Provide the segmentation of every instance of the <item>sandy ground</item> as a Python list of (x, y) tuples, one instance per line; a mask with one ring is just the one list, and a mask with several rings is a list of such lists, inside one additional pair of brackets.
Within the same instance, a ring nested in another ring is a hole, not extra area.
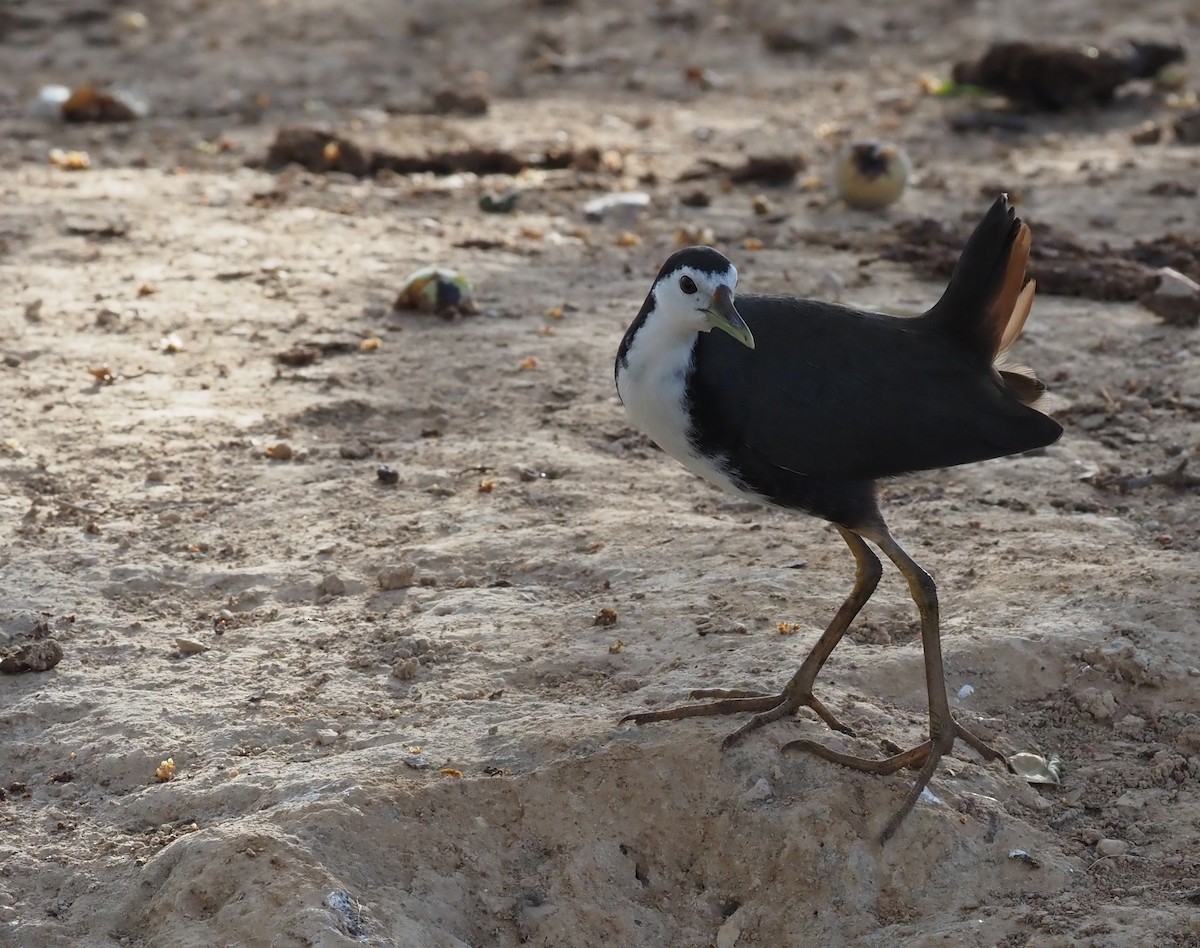
[[(834, 740), (805, 713), (720, 753), (731, 719), (621, 728), (622, 713), (681, 700), (692, 685), (778, 688), (849, 588), (852, 565), (836, 533), (816, 521), (743, 505), (698, 482), (633, 432), (613, 394), (611, 355), (680, 228), (709, 229), (755, 291), (843, 294), (856, 303), (915, 313), (941, 290), (873, 252), (899, 222), (924, 215), (962, 226), (1007, 186), (1029, 220), (1098, 244), (1196, 231), (1200, 150), (1130, 142), (1143, 120), (1170, 121), (1170, 104), (1146, 91), (1104, 113), (1031, 118), (1027, 132), (951, 133), (946, 118), (970, 105), (921, 96), (916, 79), (1001, 36), (1100, 42), (1133, 35), (1200, 40), (1194, 4), (1069, 1), (838, 5), (847, 22), (782, 3), (488, 2), (431, 3), (143, 2), (143, 26), (101, 0), (16, 0), (0, 8), (0, 393), (5, 405), (0, 454), (0, 643), (50, 635), (65, 653), (53, 671), (0, 676), (0, 945), (293, 946), (1200, 945), (1199, 512), (1195, 492), (1153, 484), (1123, 493), (1096, 487), (1089, 475), (1167, 471), (1200, 444), (1200, 341), (1137, 305), (1041, 296), (1018, 354), (1048, 379), (1066, 437), (1041, 454), (898, 480), (884, 488), (893, 531), (941, 582), (947, 671), (960, 715), (1004, 750), (1062, 755), (1063, 784), (1037, 789), (958, 750), (889, 846), (873, 840), (907, 786), (778, 751), (798, 735)], [(864, 737), (841, 744), (864, 754), (924, 737), (925, 703), (914, 610), (893, 570), (818, 683), (820, 696)], [(513, 185), (512, 177), (388, 173), (372, 178), (257, 167), (281, 125), (314, 125), (402, 155), (487, 146), (520, 156), (594, 147), (609, 153), (598, 168), (524, 171), (514, 213), (482, 214), (478, 197)], [(831, 199), (823, 177), (844, 132), (902, 141), (917, 170), (913, 188), (885, 213), (852, 212)], [(141, 122), (69, 126), (24, 112), (43, 82), (133, 87), (153, 106)], [(390, 309), (404, 275), (429, 263), (459, 268), (475, 282), (481, 313), (455, 321)], [(802, 152), (811, 166), (788, 186), (677, 180), (701, 161)], [(651, 193), (651, 209), (634, 222), (586, 222), (585, 200), (632, 186)], [(486, 115), (421, 114), (442, 86), (487, 95)], [(761, 36), (781, 23), (829, 41), (813, 52), (766, 53)], [(92, 169), (66, 172), (46, 161), (49, 148), (87, 150)], [(310, 365), (281, 365), (276, 356), (305, 345), (323, 354)], [(702, 189), (708, 208), (680, 202)]]

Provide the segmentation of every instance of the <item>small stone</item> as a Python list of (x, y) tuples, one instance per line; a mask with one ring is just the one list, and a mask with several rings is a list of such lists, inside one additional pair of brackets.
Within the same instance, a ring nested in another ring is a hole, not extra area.
[(1104, 857), (1113, 857), (1123, 855), (1129, 851), (1129, 844), (1122, 840), (1104, 837), (1100, 839), (1096, 844), (1096, 851), (1099, 856)]
[(745, 792), (742, 796), (743, 803), (759, 803), (773, 798), (773, 790), (769, 782), (764, 778), (759, 778), (750, 789)]
[(283, 461), (291, 460), (294, 456), (294, 452), (290, 445), (285, 442), (278, 442), (269, 446), (264, 452), (266, 457), (272, 460)]
[(409, 658), (398, 662), (394, 666), (392, 672), (393, 677), (399, 680), (409, 680), (415, 678), (419, 672), (420, 666), (419, 660), (415, 658)]
[(832, 302), (841, 302), (844, 295), (845, 283), (838, 273), (831, 271), (826, 271), (818, 281), (817, 294), (821, 300)]
[(377, 479), (382, 485), (393, 486), (399, 482), (399, 473), (384, 463), (377, 468)]
[(500, 194), (486, 193), (479, 198), (479, 207), (484, 213), (502, 214), (511, 213), (516, 207), (522, 192), (517, 189), (511, 189)]
[(317, 588), (318, 594), (322, 596), (328, 596), (338, 597), (346, 595), (346, 582), (336, 574), (328, 574), (322, 579)]
[(1072, 695), (1073, 701), (1080, 710), (1090, 715), (1097, 720), (1110, 720), (1117, 711), (1117, 703), (1115, 695), (1107, 689), (1085, 688)]
[(1146, 726), (1146, 720), (1138, 715), (1132, 714), (1128, 714), (1116, 724), (1115, 730), (1125, 736), (1134, 736), (1142, 732)]
[(623, 224), (630, 224), (649, 206), (650, 197), (649, 193), (638, 191), (610, 193), (584, 203), (582, 210), (586, 219), (593, 222), (608, 220)]
[(210, 648), (203, 643), (196, 640), (184, 637), (177, 637), (175, 640), (175, 646), (180, 653), (185, 656), (190, 655), (201, 654)]
[(1156, 144), (1162, 140), (1163, 136), (1163, 127), (1154, 122), (1147, 120), (1131, 133), (1130, 137), (1133, 144), (1141, 146)]
[(410, 563), (391, 566), (380, 572), (377, 578), (380, 588), (385, 591), (407, 588), (413, 585), (415, 573), (415, 565)]
[(1191, 145), (1200, 144), (1200, 108), (1183, 114), (1176, 119), (1173, 125), (1175, 139), (1177, 143)]
[(371, 456), (371, 448), (367, 445), (361, 442), (354, 442), (341, 445), (339, 448), (339, 456), (344, 459), (353, 460), (362, 460)]
[(1164, 267), (1159, 270), (1160, 281), (1155, 290), (1142, 296), (1139, 302), (1169, 325), (1180, 327), (1194, 327), (1200, 324), (1200, 285), (1185, 275), (1169, 267)]
[(43, 672), (54, 668), (63, 658), (63, 650), (54, 638), (45, 638), (15, 647), (0, 648), (0, 672), (11, 674), (26, 672)]
[(314, 736), (314, 744), (317, 746), (326, 746), (334, 744), (339, 738), (338, 732), (332, 729), (319, 729)]

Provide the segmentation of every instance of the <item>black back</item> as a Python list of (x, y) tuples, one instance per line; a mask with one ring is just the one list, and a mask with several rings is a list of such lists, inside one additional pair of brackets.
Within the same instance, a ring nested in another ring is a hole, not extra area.
[(803, 507), (841, 522), (801, 496), (813, 480), (861, 481), (1009, 455), (1049, 444), (1063, 431), (1055, 421), (1017, 401), (973, 348), (926, 316), (910, 319), (862, 312), (818, 301), (739, 295), (735, 303), (753, 333), (757, 347), (751, 351), (720, 331), (699, 334), (686, 393), (693, 419), (692, 439), (702, 452), (726, 456), (747, 485), (786, 505)]

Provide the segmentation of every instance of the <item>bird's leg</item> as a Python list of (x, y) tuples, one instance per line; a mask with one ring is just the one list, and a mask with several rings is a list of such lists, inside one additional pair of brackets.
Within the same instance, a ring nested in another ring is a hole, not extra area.
[(859, 535), (838, 525), (839, 532), (853, 553), (857, 565), (855, 582), (852, 590), (814, 646), (798, 671), (778, 696), (719, 689), (696, 690), (691, 693), (692, 699), (707, 698), (719, 699), (701, 704), (680, 706), (661, 710), (631, 714), (622, 719), (622, 723), (630, 721), (641, 724), (657, 721), (677, 720), (689, 717), (753, 712), (754, 716), (725, 739), (722, 747), (729, 747), (750, 731), (795, 712), (802, 706), (811, 707), (831, 728), (852, 735), (853, 731), (839, 721), (812, 693), (812, 687), (819, 672), (853, 620), (874, 592), (882, 572), (879, 560)]
[(884, 528), (877, 528), (870, 537), (896, 565), (908, 581), (910, 592), (919, 610), (930, 719), (930, 738), (916, 747), (880, 760), (859, 757), (834, 751), (815, 742), (805, 740), (791, 742), (783, 748), (810, 751), (825, 759), (853, 768), (876, 774), (890, 774), (907, 767), (920, 768), (912, 787), (899, 808), (883, 829), (880, 840), (886, 842), (913, 808), (930, 781), (942, 757), (951, 750), (956, 738), (961, 738), (987, 760), (1004, 760), (1003, 756), (955, 720), (951, 714), (942, 661), (938, 602), (935, 581), (899, 545)]

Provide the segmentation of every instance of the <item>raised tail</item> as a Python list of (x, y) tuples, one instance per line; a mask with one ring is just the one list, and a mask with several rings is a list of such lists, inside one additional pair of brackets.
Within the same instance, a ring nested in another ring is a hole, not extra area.
[(1035, 282), (1025, 280), (1031, 242), (1031, 231), (1017, 216), (1006, 195), (1002, 193), (970, 236), (941, 299), (922, 317), (945, 333), (958, 338), (982, 360), (991, 363), (1013, 396), (1030, 405), (1043, 394), (1045, 387), (1028, 368), (1007, 362), (1004, 355), (1020, 335), (1030, 312), (1035, 291)]

